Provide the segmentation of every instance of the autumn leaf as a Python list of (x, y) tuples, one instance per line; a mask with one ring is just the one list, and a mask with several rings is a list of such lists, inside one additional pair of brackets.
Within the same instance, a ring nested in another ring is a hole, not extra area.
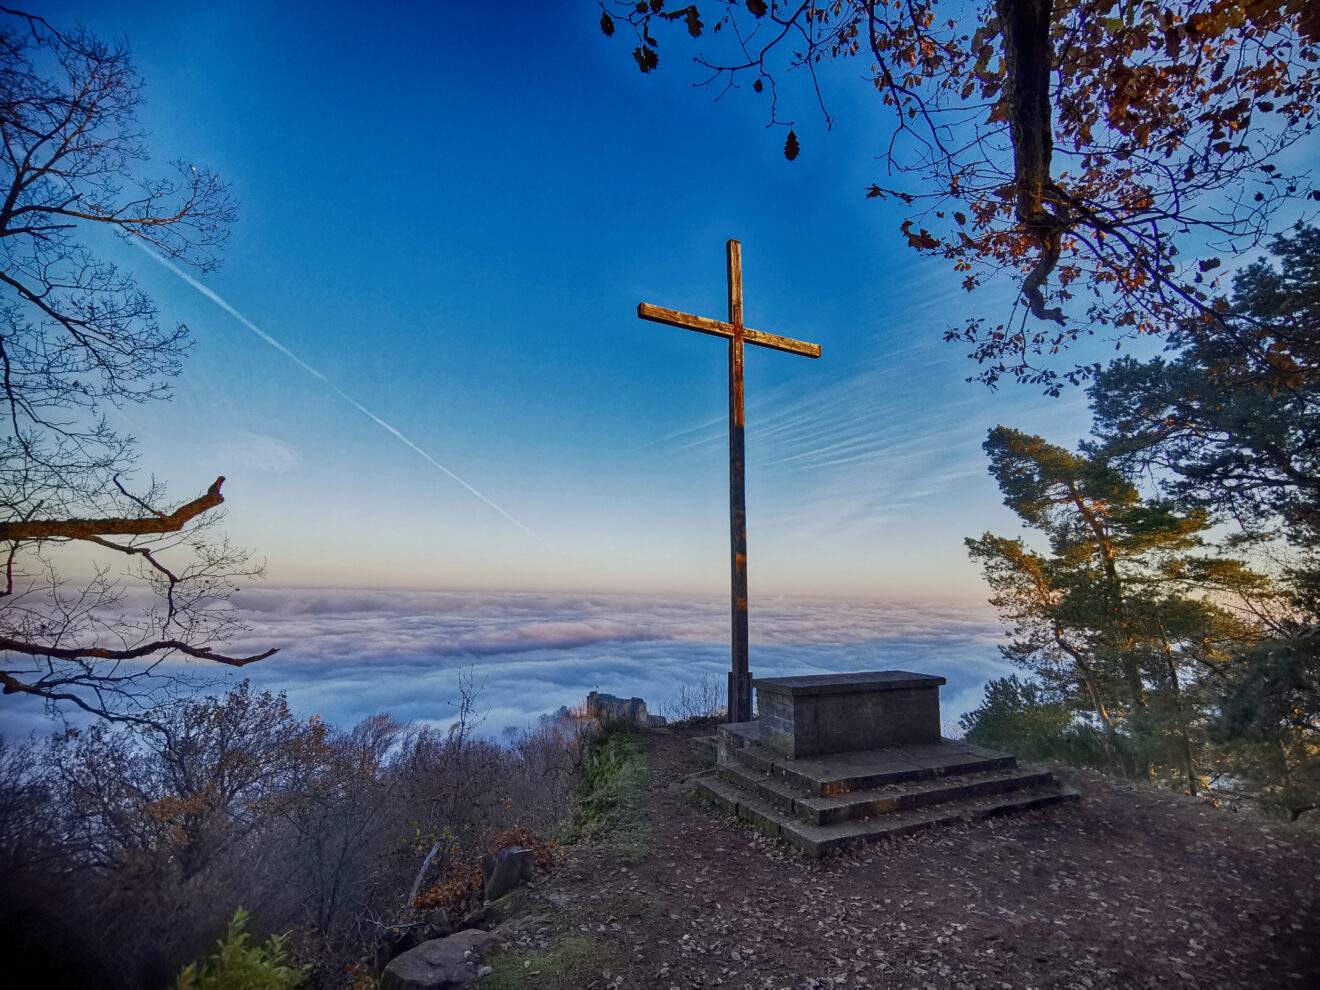
[(633, 56), (638, 65), (641, 72), (648, 73), (657, 67), (658, 63), (658, 56), (654, 49), (647, 46), (642, 46), (634, 49)]
[(784, 155), (787, 160), (792, 161), (798, 157), (800, 148), (798, 140), (794, 131), (790, 130), (787, 136), (784, 147)]
[[(895, 131), (910, 132), (930, 154), (905, 151), (907, 142), (893, 142), (885, 156), (891, 172), (917, 174), (916, 202), (933, 202), (927, 231), (916, 222), (903, 233), (913, 248), (945, 256), (959, 280), (992, 272), (1034, 273), (1038, 284), (1074, 285), (1077, 299), (1090, 295), (1085, 324), (1140, 335), (1206, 310), (1215, 270), (1171, 261), (1197, 232), (1222, 223), (1211, 192), (1232, 189), (1222, 267), (1269, 231), (1275, 215), (1293, 199), (1320, 201), (1320, 193), (1294, 175), (1279, 152), (1313, 128), (1320, 105), (1320, 3), (1303, 0), (1200, 0), (1196, 3), (1060, 4), (1028, 28), (1004, 22), (993, 11), (1018, 8), (1010, 3), (983, 4), (979, 24), (970, 26), (953, 0), (915, 4), (775, 4), (765, 0), (726, 0), (714, 23), (702, 24), (698, 0), (619, 2), (640, 37), (634, 57), (643, 73), (656, 69), (660, 24), (678, 34), (754, 31), (762, 19), (775, 21), (776, 35), (757, 44), (755, 60), (739, 54), (707, 66), (759, 94), (783, 90), (780, 67), (824, 64), (870, 53), (870, 79)], [(1012, 142), (1019, 119), (1041, 122), (1067, 160), (1026, 142), (1022, 183), (999, 159), (995, 141), (946, 146), (940, 120), (955, 112)], [(987, 362), (987, 381), (1021, 366), (1015, 348), (1058, 354), (1069, 345), (1053, 338), (994, 341), (973, 331), (974, 360)], [(1042, 34), (1071, 39), (1057, 50), (1041, 93), (1046, 104), (1027, 108), (1022, 95), (1032, 90), (1013, 75), (1040, 66), (1020, 58)], [(914, 200), (889, 188), (867, 184), (867, 198)], [(895, 9), (877, 22), (871, 36), (858, 11)], [(786, 160), (796, 160), (801, 145), (794, 131), (782, 145)], [(1040, 381), (1049, 385), (1061, 376), (1044, 369)], [(1256, 125), (1268, 113), (1268, 129)]]
[(912, 220), (905, 220), (901, 225), (901, 230), (911, 247), (919, 251), (926, 250), (934, 250), (940, 246), (940, 241), (924, 228), (915, 234), (911, 231)]
[(612, 37), (615, 32), (615, 25), (613, 20), (607, 12), (602, 11), (600, 22), (600, 27), (603, 34), (607, 37)]

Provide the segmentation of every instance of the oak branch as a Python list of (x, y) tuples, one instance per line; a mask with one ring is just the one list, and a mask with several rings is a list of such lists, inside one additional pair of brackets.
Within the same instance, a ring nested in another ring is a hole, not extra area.
[(217, 478), (204, 495), (184, 504), (171, 513), (155, 513), (142, 517), (114, 517), (99, 519), (24, 520), (0, 523), (0, 541), (29, 541), (51, 539), (72, 539), (93, 540), (98, 537), (162, 534), (180, 531), (192, 519), (223, 503), (221, 488), (225, 478), (221, 476)]

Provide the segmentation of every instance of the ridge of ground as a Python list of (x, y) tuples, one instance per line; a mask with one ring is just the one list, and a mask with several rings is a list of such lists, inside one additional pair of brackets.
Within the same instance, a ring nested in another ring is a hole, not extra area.
[(621, 847), (599, 842), (569, 846), (557, 870), (520, 894), (500, 930), (507, 943), (486, 986), (691, 988), (960, 987), (1303, 987), (1320, 985), (1320, 837), (1297, 827), (1219, 810), (1184, 796), (1069, 770), (1066, 780), (1083, 792), (1082, 803), (888, 840), (816, 863), (764, 837), (691, 794), (691, 779), (706, 768), (680, 731), (641, 734), (648, 773), (636, 776), (646, 833)]

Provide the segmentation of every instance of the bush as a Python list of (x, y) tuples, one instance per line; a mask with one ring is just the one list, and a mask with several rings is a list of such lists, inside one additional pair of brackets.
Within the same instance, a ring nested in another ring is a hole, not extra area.
[(248, 914), (240, 907), (229, 922), (225, 935), (218, 941), (216, 951), (200, 969), (195, 962), (182, 969), (175, 984), (175, 990), (292, 990), (302, 984), (308, 973), (308, 968), (292, 965), (284, 944), (284, 937), (273, 935), (264, 943), (252, 945), (246, 929)]
[(960, 724), (970, 742), (1033, 759), (1046, 759), (1131, 775), (1137, 762), (1131, 741), (1117, 735), (1107, 735), (1101, 730), (1081, 720), (1063, 703), (1053, 698), (1043, 685), (1011, 675), (987, 682), (982, 705), (964, 716)]
[(1222, 681), (1217, 713), (1211, 724), (1210, 738), (1229, 778), (1228, 796), (1248, 796), (1267, 811), (1294, 821), (1320, 819), (1320, 640), (1315, 627), (1287, 629), (1283, 635), (1250, 649)]
[(679, 685), (677, 698), (662, 710), (671, 726), (693, 728), (713, 725), (727, 720), (727, 686), (722, 678), (708, 673), (695, 683)]
[(236, 903), (244, 906), (254, 932), (283, 931), (296, 924), (289, 943), (311, 968), (304, 981), (311, 986), (339, 987), (350, 964), (373, 959), (379, 944), (393, 928), (420, 924), (416, 896), (457, 875), (499, 842), (529, 844), (545, 859), (550, 848), (528, 836), (549, 836), (575, 808), (573, 789), (584, 746), (576, 724), (552, 722), (512, 735), (504, 746), (476, 735), (475, 687), (466, 683), (456, 722), (444, 729), (403, 725), (386, 716), (374, 716), (347, 730), (295, 716), (283, 698), (241, 684), (223, 696), (172, 699), (155, 714), (170, 730), (100, 724), (25, 747), (0, 744), (0, 865), (5, 868), (7, 923), (22, 927), (0, 939), (0, 947), (23, 945), (22, 959), (56, 959), (71, 978), (57, 982), (113, 988), (173, 985), (185, 963), (207, 956)]
[(589, 743), (576, 779), (575, 796), (576, 810), (570, 839), (601, 839), (618, 847), (625, 855), (644, 851), (647, 832), (641, 809), (641, 800), (647, 777), (646, 761), (635, 727), (626, 723), (606, 723)]

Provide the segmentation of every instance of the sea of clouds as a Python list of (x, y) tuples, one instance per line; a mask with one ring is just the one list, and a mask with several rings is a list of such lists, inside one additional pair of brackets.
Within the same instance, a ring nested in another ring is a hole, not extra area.
[[(235, 654), (279, 647), (278, 655), (241, 671), (260, 686), (286, 692), (295, 710), (345, 727), (372, 713), (387, 712), (401, 720), (444, 726), (452, 720), (461, 676), (467, 671), (482, 686), (478, 707), (485, 713), (483, 731), (495, 734), (532, 723), (540, 715), (581, 701), (589, 690), (645, 699), (652, 712), (662, 713), (677, 700), (680, 686), (713, 674), (722, 680), (728, 668), (729, 605), (726, 598), (669, 598), (606, 594), (367, 591), (270, 588), (244, 592), (235, 598), (252, 629), (227, 649)], [(758, 676), (898, 668), (942, 675), (949, 680), (942, 693), (944, 723), (951, 731), (962, 713), (978, 705), (985, 681), (1008, 671), (996, 648), (1003, 634), (993, 612), (981, 604), (936, 602), (871, 602), (761, 597), (751, 608), (751, 669)], [(0, 704), (0, 732), (10, 736), (52, 728), (35, 705), (16, 710)]]

